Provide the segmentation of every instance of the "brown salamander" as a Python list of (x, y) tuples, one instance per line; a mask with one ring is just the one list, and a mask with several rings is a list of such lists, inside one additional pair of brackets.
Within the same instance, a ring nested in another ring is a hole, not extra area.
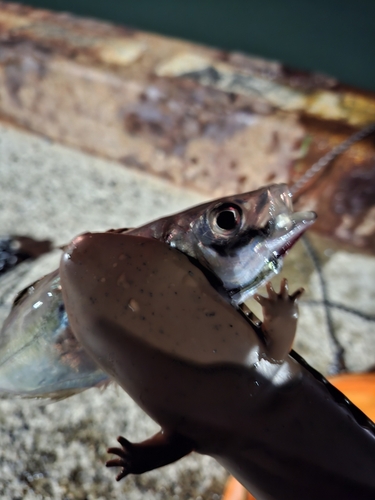
[(268, 297), (258, 298), (264, 310), (264, 321), (260, 329), (254, 326), (242, 311), (233, 307), (228, 296), (216, 281), (190, 258), (160, 241), (124, 234), (105, 233), (80, 235), (65, 250), (60, 267), (63, 297), (72, 330), (89, 354), (161, 427), (161, 432), (146, 441), (134, 444), (120, 437), (121, 448), (109, 449), (119, 457), (106, 465), (122, 467), (118, 480), (130, 473), (138, 474), (170, 463), (193, 451), (213, 456), (259, 500), (311, 500), (315, 499), (368, 500), (375, 498), (375, 426), (365, 415), (291, 349), (297, 322), (297, 300), (301, 291), (289, 295), (285, 280), (278, 294), (268, 285)]

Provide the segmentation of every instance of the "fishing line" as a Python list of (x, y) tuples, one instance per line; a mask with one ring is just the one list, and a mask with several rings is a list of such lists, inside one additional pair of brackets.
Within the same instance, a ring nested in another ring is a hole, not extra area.
[(354, 144), (364, 139), (375, 132), (375, 121), (367, 126), (361, 129), (339, 144), (323, 156), (308, 169), (290, 188), (290, 191), (293, 197), (315, 176), (325, 168), (335, 159), (350, 148)]

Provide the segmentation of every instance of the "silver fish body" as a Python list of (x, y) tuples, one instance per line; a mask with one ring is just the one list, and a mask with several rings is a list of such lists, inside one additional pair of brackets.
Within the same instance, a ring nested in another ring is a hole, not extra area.
[(0, 394), (17, 395), (25, 397), (39, 397), (60, 398), (67, 397), (90, 387), (103, 384), (108, 381), (108, 376), (101, 370), (97, 366), (85, 352), (70, 330), (67, 316), (62, 299), (60, 281), (57, 270), (25, 289), (16, 299), (14, 305), (2, 328), (0, 338)]
[[(267, 186), (252, 192), (221, 198), (157, 220), (136, 229), (114, 231), (160, 240), (197, 260), (199, 264), (213, 273), (222, 284), (232, 304), (236, 307), (254, 293), (259, 286), (281, 270), (284, 254), (313, 222), (316, 216), (313, 212), (293, 213), (291, 197), (287, 185), (281, 184)], [(15, 304), (0, 333), (0, 393), (45, 397), (65, 397), (90, 387), (107, 383), (109, 379), (87, 355), (70, 330), (61, 293), (60, 279), (57, 270), (27, 289)]]

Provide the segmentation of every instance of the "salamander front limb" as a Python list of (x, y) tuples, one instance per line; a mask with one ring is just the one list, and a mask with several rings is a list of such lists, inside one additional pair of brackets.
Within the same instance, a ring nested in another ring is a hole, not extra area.
[(302, 287), (289, 296), (287, 280), (284, 278), (281, 283), (279, 293), (275, 292), (271, 283), (267, 283), (268, 298), (257, 294), (253, 297), (261, 304), (263, 311), (263, 318), (262, 328), (267, 344), (267, 355), (271, 358), (278, 361), (284, 360), (290, 351), (293, 343), (296, 331), (298, 316), (298, 310), (297, 301), (304, 291)]
[(161, 431), (150, 438), (140, 443), (132, 443), (120, 436), (117, 440), (121, 444), (121, 448), (109, 448), (108, 452), (116, 455), (120, 458), (111, 460), (106, 463), (106, 467), (122, 467), (121, 471), (115, 479), (119, 481), (129, 474), (140, 474), (169, 464), (178, 460), (193, 451), (193, 445), (189, 440), (177, 434), (168, 434)]

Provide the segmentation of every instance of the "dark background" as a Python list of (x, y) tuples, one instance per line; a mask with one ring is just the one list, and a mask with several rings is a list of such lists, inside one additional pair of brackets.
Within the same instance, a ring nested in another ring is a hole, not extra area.
[(345, 83), (375, 90), (375, 0), (169, 0), (25, 0), (25, 4), (62, 11), (67, 11), (88, 17), (101, 18), (141, 29), (178, 37), (225, 49), (242, 51), (267, 58), (276, 59), (296, 68), (317, 71), (332, 75)]

